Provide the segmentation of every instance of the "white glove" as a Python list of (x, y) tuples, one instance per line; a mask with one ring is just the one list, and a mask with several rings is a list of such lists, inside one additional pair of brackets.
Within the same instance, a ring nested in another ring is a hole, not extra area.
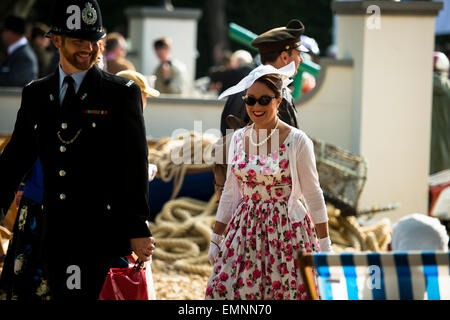
[(216, 258), (220, 249), (220, 245), (222, 242), (225, 236), (219, 235), (213, 232), (211, 235), (210, 248), (209, 247), (208, 258), (209, 260), (211, 265), (214, 265)]
[(158, 169), (156, 165), (152, 164), (149, 163), (148, 166), (148, 174), (149, 182), (153, 180), (155, 177), (158, 171)]
[(319, 239), (319, 245), (321, 252), (328, 252), (333, 253), (333, 250), (332, 250), (330, 237), (329, 236), (321, 239)]

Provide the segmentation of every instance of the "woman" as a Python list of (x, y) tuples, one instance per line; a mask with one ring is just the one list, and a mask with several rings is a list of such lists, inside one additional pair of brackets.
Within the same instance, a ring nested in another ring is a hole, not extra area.
[[(319, 184), (312, 141), (301, 130), (294, 128), (279, 120), (277, 112), (281, 99), (281, 90), (290, 83), (289, 77), (294, 74), (296, 66), (292, 63), (280, 69), (267, 65), (256, 68), (238, 84), (224, 92), (220, 97), (247, 89), (243, 98), (246, 104), (246, 110), (253, 124), (238, 130), (233, 135), (229, 149), (227, 178), (219, 204), (210, 244), (209, 257), (213, 267), (207, 286), (206, 299), (306, 299), (306, 294), (296, 262), (296, 255), (302, 249), (308, 252), (331, 251), (331, 243), (328, 233), (328, 219), (322, 191)], [(298, 199), (303, 197), (315, 226), (315, 230), (310, 218), (305, 209)]]

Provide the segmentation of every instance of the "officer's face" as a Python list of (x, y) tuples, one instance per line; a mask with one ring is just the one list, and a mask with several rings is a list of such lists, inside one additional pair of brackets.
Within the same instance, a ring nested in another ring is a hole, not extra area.
[[(246, 110), (250, 118), (255, 124), (255, 126), (261, 128), (272, 127), (276, 120), (277, 113), (279, 104), (281, 103), (282, 97), (271, 99), (267, 105), (261, 105), (258, 101), (252, 106), (246, 104)], [(247, 96), (259, 99), (263, 96), (275, 96), (275, 93), (268, 87), (263, 83), (257, 81), (251, 86), (247, 89), (246, 94)]]
[(100, 54), (99, 45), (98, 41), (90, 41), (67, 37), (63, 37), (59, 48), (64, 59), (77, 69), (81, 71), (90, 69), (96, 62), (99, 54)]

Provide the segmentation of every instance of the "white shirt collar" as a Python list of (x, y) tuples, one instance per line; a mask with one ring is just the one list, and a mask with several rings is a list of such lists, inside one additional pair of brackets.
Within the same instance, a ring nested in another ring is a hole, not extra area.
[(8, 54), (9, 55), (13, 53), (18, 47), (25, 45), (29, 42), (28, 41), (24, 35), (22, 38), (21, 38), (16, 42), (10, 45), (7, 50)]

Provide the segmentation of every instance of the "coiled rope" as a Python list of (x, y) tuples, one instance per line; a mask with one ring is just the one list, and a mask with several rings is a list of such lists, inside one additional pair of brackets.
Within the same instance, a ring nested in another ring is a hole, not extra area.
[(187, 133), (180, 135), (175, 139), (165, 137), (158, 140), (154, 145), (149, 147), (149, 163), (155, 164), (159, 170), (155, 176), (165, 182), (173, 181), (173, 191), (170, 199), (175, 199), (181, 188), (186, 174), (188, 170), (198, 171), (212, 169), (214, 165), (213, 158), (210, 151), (218, 138), (212, 135), (199, 133), (191, 131)]

